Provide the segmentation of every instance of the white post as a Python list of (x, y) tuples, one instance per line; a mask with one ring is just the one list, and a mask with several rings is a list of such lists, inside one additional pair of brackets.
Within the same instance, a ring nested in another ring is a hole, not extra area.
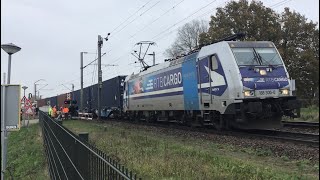
[(7, 139), (6, 134), (6, 128), (5, 121), (6, 115), (5, 111), (6, 105), (6, 86), (3, 86), (3, 97), (2, 102), (3, 100), (3, 106), (1, 108), (3, 109), (2, 113), (3, 112), (1, 120), (2, 120), (1, 125), (1, 154), (2, 158), (1, 173), (1, 180), (4, 180), (4, 175), (6, 168), (6, 143)]

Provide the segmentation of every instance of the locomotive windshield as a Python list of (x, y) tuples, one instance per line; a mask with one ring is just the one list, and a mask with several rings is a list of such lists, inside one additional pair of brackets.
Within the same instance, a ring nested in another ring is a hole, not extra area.
[(235, 56), (238, 65), (282, 65), (282, 62), (279, 55), (275, 49), (276, 48), (232, 48), (232, 50)]

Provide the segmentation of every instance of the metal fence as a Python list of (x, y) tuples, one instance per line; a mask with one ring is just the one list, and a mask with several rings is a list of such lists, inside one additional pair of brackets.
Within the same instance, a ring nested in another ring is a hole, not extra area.
[(63, 179), (78, 180), (82, 179), (89, 180), (104, 180), (127, 179), (125, 180), (137, 179), (137, 175), (132, 173), (132, 171), (129, 172), (128, 169), (118, 163), (117, 161), (113, 160), (103, 152), (92, 145), (88, 143), (88, 135), (87, 133), (76, 135), (62, 125), (62, 121), (56, 121), (49, 117), (46, 112), (39, 111), (39, 118), (43, 136), (44, 146), (49, 173), (51, 179)]

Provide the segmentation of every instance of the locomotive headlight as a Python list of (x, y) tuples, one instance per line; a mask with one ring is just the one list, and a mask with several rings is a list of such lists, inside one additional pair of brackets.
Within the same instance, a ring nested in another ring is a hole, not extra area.
[(266, 70), (260, 70), (260, 75), (266, 75), (267, 74)]
[(280, 92), (281, 95), (289, 95), (289, 90), (287, 89), (281, 89)]
[(244, 92), (244, 96), (249, 97), (254, 96), (254, 91), (251, 91), (247, 90), (245, 91)]

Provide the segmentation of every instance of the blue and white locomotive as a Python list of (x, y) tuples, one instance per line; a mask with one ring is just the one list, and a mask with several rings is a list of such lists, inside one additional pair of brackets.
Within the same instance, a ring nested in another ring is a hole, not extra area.
[(213, 126), (219, 129), (228, 127), (253, 128), (268, 128), (281, 126), (281, 118), (284, 116), (297, 117), (297, 113), (300, 109), (299, 102), (293, 94), (295, 89), (294, 82), (290, 78), (283, 61), (273, 42), (263, 41), (223, 41), (205, 46), (196, 52), (180, 58), (159, 64), (137, 74), (127, 76), (125, 80), (125, 85), (123, 107), (124, 112), (130, 117), (142, 119), (149, 121), (171, 121), (196, 125), (202, 125)]

